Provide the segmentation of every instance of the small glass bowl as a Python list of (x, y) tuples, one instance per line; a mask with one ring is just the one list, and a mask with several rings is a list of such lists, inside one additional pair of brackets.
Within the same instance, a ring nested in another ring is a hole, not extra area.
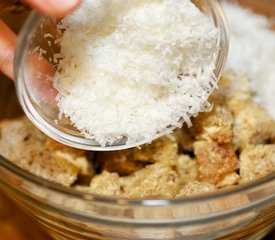
[[(88, 150), (104, 151), (111, 150), (119, 150), (140, 145), (155, 139), (149, 139), (129, 145), (125, 138), (111, 145), (102, 146), (97, 142), (91, 139), (88, 139), (77, 129), (71, 123), (69, 119), (64, 117), (59, 121), (59, 111), (55, 101), (56, 91), (52, 86), (52, 79), (55, 73), (57, 63), (54, 56), (58, 57), (60, 49), (56, 41), (61, 35), (57, 28), (58, 19), (43, 16), (34, 11), (27, 20), (19, 35), (15, 59), (15, 71), (16, 87), (19, 100), (26, 114), (29, 118), (39, 129), (52, 138), (64, 144), (77, 148)], [(220, 31), (220, 34), (217, 43), (219, 51), (216, 61), (216, 68), (214, 74), (218, 80), (220, 77), (227, 57), (229, 42), (227, 27), (223, 11), (218, 1), (214, 0), (194, 0), (193, 2), (200, 8), (203, 13), (209, 17)], [(173, 131), (172, 127), (168, 127), (166, 131), (159, 134), (156, 138), (167, 133)]]

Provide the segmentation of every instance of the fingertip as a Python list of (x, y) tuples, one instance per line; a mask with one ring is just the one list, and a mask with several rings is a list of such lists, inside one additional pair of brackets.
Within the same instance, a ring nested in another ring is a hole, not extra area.
[(59, 1), (53, 0), (24, 0), (28, 3), (33, 7), (39, 11), (47, 15), (57, 17), (63, 17), (71, 12), (79, 6), (81, 2), (81, 0), (57, 0)]

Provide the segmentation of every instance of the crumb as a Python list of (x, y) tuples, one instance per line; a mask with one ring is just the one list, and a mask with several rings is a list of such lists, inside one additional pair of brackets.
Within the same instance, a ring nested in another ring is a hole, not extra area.
[(223, 180), (226, 175), (235, 172), (238, 168), (238, 160), (236, 155), (231, 144), (218, 144), (214, 142), (201, 141), (197, 141), (194, 145), (194, 149), (197, 162), (198, 166), (199, 176), (199, 180), (203, 182), (207, 182), (215, 185), (222, 180)]
[(197, 180), (198, 178), (198, 169), (197, 164), (195, 159), (193, 159), (187, 155), (179, 155), (177, 162), (177, 170), (179, 177), (179, 183), (181, 186), (186, 184), (191, 181)]
[(262, 145), (250, 146), (244, 149), (241, 154), (240, 157), (240, 171), (241, 181), (244, 182), (250, 181), (266, 175), (274, 171), (275, 171), (275, 147), (274, 143), (269, 145)]
[(190, 182), (189, 182), (183, 187), (182, 188), (177, 195), (177, 197), (190, 196), (197, 195), (209, 192), (213, 192), (216, 190), (215, 186), (209, 183), (204, 182), (192, 181)]

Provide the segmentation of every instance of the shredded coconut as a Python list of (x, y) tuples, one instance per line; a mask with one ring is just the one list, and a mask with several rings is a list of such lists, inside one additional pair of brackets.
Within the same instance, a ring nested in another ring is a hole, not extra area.
[(216, 86), (216, 80), (213, 73), (218, 50), (217, 44), (219, 32), (210, 18), (206, 16), (189, 0), (85, 0), (77, 11), (63, 19), (57, 28), (64, 33), (60, 41), (61, 50), (60, 54), (54, 56), (54, 61), (58, 61), (58, 72), (55, 77), (54, 84), (59, 93), (57, 97), (60, 114), (70, 118), (71, 122), (88, 138), (94, 139), (102, 145), (111, 144), (126, 136), (128, 144), (146, 140), (151, 141), (155, 136), (169, 127), (181, 127), (183, 120), (191, 126), (190, 117), (207, 110), (211, 107), (207, 102), (208, 97)]
[(47, 34), (44, 34), (44, 38), (53, 38), (55, 37), (51, 34), (49, 33), (45, 33)]
[(269, 19), (264, 16), (256, 14), (247, 9), (232, 3), (225, 2), (223, 4), (228, 21), (231, 33), (229, 54), (227, 62), (225, 74), (232, 77), (232, 79), (236, 79), (236, 77), (248, 76), (250, 78), (252, 90), (256, 92), (254, 99), (257, 103), (261, 103), (275, 120), (275, 109), (274, 105), (275, 99), (275, 32), (271, 30), (271, 23)]

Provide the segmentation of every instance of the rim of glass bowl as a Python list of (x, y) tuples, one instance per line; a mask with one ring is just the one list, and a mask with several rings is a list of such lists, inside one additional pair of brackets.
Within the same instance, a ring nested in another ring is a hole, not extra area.
[[(93, 140), (67, 133), (64, 132), (56, 128), (52, 125), (38, 113), (33, 106), (28, 96), (24, 81), (21, 67), (21, 63), (26, 53), (26, 46), (32, 36), (33, 31), (35, 30), (39, 21), (43, 16), (35, 11), (33, 11), (28, 18), (21, 31), (18, 38), (14, 64), (14, 71), (17, 95), (20, 103), (24, 111), (30, 120), (43, 132), (49, 136), (62, 143), (69, 146), (86, 150), (101, 151), (123, 150), (124, 149), (138, 146), (152, 141), (174, 130), (177, 127), (168, 127), (167, 130), (155, 136), (151, 139), (147, 139), (136, 143), (122, 145), (118, 143), (117, 145), (105, 146), (104, 147), (100, 146)], [(228, 54), (229, 46), (229, 34), (226, 19), (222, 8), (219, 2), (215, 0), (206, 0), (210, 7), (211, 14), (214, 22), (220, 29), (220, 35), (218, 40), (218, 44), (220, 48), (217, 58), (215, 73), (218, 80), (221, 77), (223, 69), (225, 65)]]
[[(170, 199), (157, 199), (153, 198), (131, 199), (105, 196), (89, 193), (82, 192), (50, 181), (37, 176), (21, 168), (0, 155), (0, 170), (3, 168), (30, 183), (62, 195), (89, 202), (104, 204), (108, 206), (121, 206), (144, 207), (158, 207), (173, 206), (205, 202), (231, 196), (235, 194), (244, 194), (249, 191), (260, 187), (275, 181), (275, 171), (259, 179), (239, 185), (232, 187), (234, 188), (223, 189), (215, 192), (205, 193), (201, 195)], [(197, 222), (201, 222), (220, 219), (224, 219), (226, 217), (234, 216), (239, 213), (243, 213), (247, 211), (255, 209), (259, 206), (261, 206), (266, 203), (274, 203), (275, 199), (275, 191), (272, 195), (262, 197), (255, 201), (251, 201), (243, 205), (236, 208), (225, 209), (224, 211), (216, 212), (207, 214), (200, 217), (193, 217), (179, 218), (181, 220), (173, 219), (178, 222), (188, 224), (193, 224)], [(108, 217), (101, 219), (90, 215), (86, 216), (85, 213), (75, 211), (75, 209), (69, 209), (69, 210), (60, 204), (56, 204), (59, 208), (63, 208), (64, 211), (79, 217), (89, 218), (101, 221), (107, 221)], [(126, 222), (129, 224), (143, 224), (138, 222)], [(156, 224), (162, 224), (160, 221)], [(16, 187), (20, 189), (20, 185)], [(123, 218), (119, 221), (123, 222)], [(48, 205), (52, 205), (49, 202)]]

